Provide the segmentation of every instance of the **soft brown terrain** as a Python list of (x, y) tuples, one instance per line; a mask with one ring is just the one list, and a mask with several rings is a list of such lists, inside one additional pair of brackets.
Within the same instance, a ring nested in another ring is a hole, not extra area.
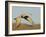
[(29, 30), (36, 29), (40, 29), (40, 24), (33, 24), (33, 25), (21, 24), (16, 28), (15, 25), (16, 25), (15, 22), (12, 26), (12, 30)]

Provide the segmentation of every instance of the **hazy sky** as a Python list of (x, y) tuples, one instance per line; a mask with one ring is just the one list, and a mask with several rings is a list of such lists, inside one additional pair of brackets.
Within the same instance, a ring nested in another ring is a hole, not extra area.
[(36, 23), (40, 23), (40, 7), (18, 7), (20, 6), (16, 7), (18, 6), (13, 6), (13, 8), (11, 9), (13, 9), (12, 13), (12, 17), (15, 18), (16, 18), (17, 14), (18, 16), (19, 14), (25, 12), (23, 11), (30, 13), (28, 14), (32, 14), (32, 20)]

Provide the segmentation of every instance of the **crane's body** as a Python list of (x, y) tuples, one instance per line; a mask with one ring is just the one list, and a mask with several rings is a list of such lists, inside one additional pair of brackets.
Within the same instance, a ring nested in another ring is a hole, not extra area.
[(21, 18), (25, 19), (26, 20), (31, 23), (32, 23), (32, 17), (28, 14), (24, 14), (26, 13), (22, 14), (21, 15), (16, 17), (16, 27), (18, 27), (19, 26), (21, 22)]

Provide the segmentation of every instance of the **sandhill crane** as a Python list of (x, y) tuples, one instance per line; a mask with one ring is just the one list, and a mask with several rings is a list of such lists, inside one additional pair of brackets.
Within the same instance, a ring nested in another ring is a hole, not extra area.
[(16, 17), (16, 28), (20, 25), (21, 21), (21, 17), (22, 18), (26, 20), (31, 23), (32, 23), (32, 17), (30, 16), (33, 16), (29, 14), (24, 12), (25, 13), (23, 13), (19, 16)]

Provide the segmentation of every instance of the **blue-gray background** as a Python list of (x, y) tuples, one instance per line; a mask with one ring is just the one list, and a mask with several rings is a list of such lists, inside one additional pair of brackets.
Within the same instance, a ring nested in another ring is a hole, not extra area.
[(21, 13), (23, 13), (23, 11), (28, 12), (30, 14), (31, 12), (32, 16), (32, 19), (34, 22), (39, 24), (40, 22), (40, 7), (25, 7), (13, 6), (12, 9), (12, 18), (17, 18), (15, 17)]

